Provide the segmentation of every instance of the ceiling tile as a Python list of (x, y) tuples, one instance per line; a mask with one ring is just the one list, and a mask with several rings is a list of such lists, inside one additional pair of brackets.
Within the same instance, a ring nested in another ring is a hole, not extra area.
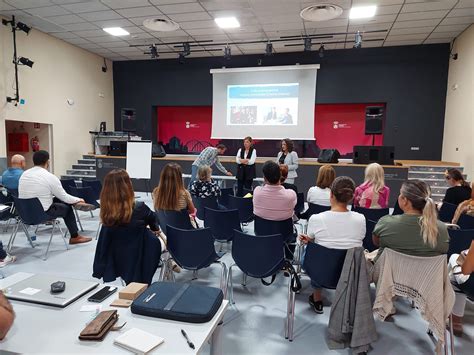
[(456, 8), (474, 8), (474, 0), (461, 0), (457, 3)]
[(70, 24), (84, 22), (86, 21), (80, 17), (76, 15), (70, 15), (65, 15), (57, 16), (47, 17), (47, 20), (50, 21), (59, 25)]
[(443, 20), (440, 24), (441, 25), (447, 25), (466, 24), (472, 24), (473, 22), (473, 18), (469, 16), (467, 17), (454, 17), (450, 18), (448, 17)]
[(251, 32), (245, 33), (229, 33), (228, 36), (230, 39), (237, 40), (264, 40), (268, 39), (264, 32)]
[(395, 35), (389, 34), (385, 41), (387, 41), (391, 42), (392, 41), (398, 41), (413, 40), (417, 40), (421, 41), (427, 38), (429, 34), (429, 32), (422, 34), (413, 34), (399, 35)]
[(408, 40), (406, 41), (387, 41), (384, 43), (384, 47), (391, 46), (400, 46), (413, 45), (417, 45), (421, 44), (421, 41), (417, 40)]
[(55, 4), (48, 0), (4, 0), (6, 3), (11, 5), (18, 9), (25, 9), (38, 7), (54, 5)]
[(107, 11), (99, 11), (95, 12), (81, 13), (80, 16), (84, 19), (88, 21), (89, 21), (109, 20), (123, 18), (119, 14), (114, 11), (110, 10), (105, 10)]
[(439, 22), (439, 20), (435, 19), (427, 19), (429, 20), (411, 21), (398, 21), (394, 23), (393, 28), (406, 28), (419, 27), (423, 27), (436, 26)]
[(458, 24), (454, 25), (441, 25), (436, 27), (434, 31), (435, 32), (446, 32), (457, 31), (458, 33), (458, 34), (466, 29), (469, 25), (470, 24)]
[(127, 27), (123, 27), (125, 30), (132, 34), (141, 34), (145, 32), (145, 31), (141, 29), (137, 26), (129, 26)]
[(150, 5), (150, 3), (146, 0), (102, 0), (102, 3), (113, 9), (121, 9), (126, 8), (141, 7)]
[(442, 38), (437, 39), (431, 38), (429, 38), (422, 43), (426, 44), (430, 44), (443, 43), (450, 43), (451, 41), (450, 39)]
[(191, 35), (205, 35), (210, 34), (208, 35), (217, 34), (223, 34), (224, 32), (219, 28), (212, 28), (207, 29), (194, 29), (186, 30), (187, 33)]
[(457, 0), (444, 0), (440, 1), (427, 1), (409, 4), (405, 4), (402, 9), (402, 12), (408, 12), (431, 11), (438, 10), (451, 9), (457, 2)]
[(65, 8), (73, 13), (82, 13), (100, 11), (109, 10), (109, 8), (98, 1), (87, 1), (89, 2), (84, 2), (69, 4), (63, 5), (61, 6)]
[(472, 8), (464, 8), (454, 9), (449, 12), (448, 17), (459, 17), (468, 16), (472, 17), (474, 23), (474, 7), (470, 7)]
[(101, 29), (97, 29), (95, 30), (91, 30), (77, 31), (73, 31), (73, 33), (79, 36), (84, 38), (97, 37), (104, 36), (106, 33)]
[(26, 12), (31, 14), (31, 15), (43, 17), (49, 16), (66, 15), (70, 12), (66, 10), (59, 6), (55, 5), (53, 6), (41, 7), (29, 9), (24, 10), (26, 11)]
[(129, 47), (129, 45), (127, 42), (123, 41), (115, 41), (113, 42), (100, 42), (100, 44), (102, 47), (111, 49), (116, 48), (125, 47)]
[(305, 27), (308, 28), (323, 28), (338, 27), (347, 26), (350, 20), (346, 19), (335, 19), (331, 20), (322, 22), (305, 22)]
[(61, 26), (70, 31), (92, 30), (98, 29), (98, 27), (91, 23), (90, 23), (84, 22), (86, 23), (67, 24)]
[[(296, 22), (300, 22), (303, 20), (298, 16), (300, 15), (278, 15), (272, 16), (269, 14), (264, 15), (266, 16), (257, 16), (257, 19), (260, 24), (276, 24), (281, 23)], [(317, 26), (317, 22), (311, 22), (305, 21), (305, 24), (314, 24)]]
[(391, 23), (396, 20), (397, 15), (395, 14), (391, 14), (387, 15), (381, 15), (377, 16), (377, 15), (371, 18), (367, 19), (350, 19), (350, 24), (365, 24), (386, 23)]
[(397, 21), (423, 20), (424, 19), (440, 19), (444, 17), (448, 14), (449, 10), (438, 10), (436, 11), (426, 11), (420, 12), (406, 13), (402, 13), (398, 16)]
[(205, 10), (202, 7), (199, 3), (183, 3), (185, 4), (165, 5), (158, 5), (159, 10), (163, 12), (165, 14), (174, 14), (192, 12), (200, 12)]
[(174, 14), (170, 14), (169, 17), (172, 20), (177, 22), (194, 21), (206, 20), (210, 20), (213, 18), (206, 12), (195, 12), (193, 13)]
[(74, 38), (77, 38), (78, 36), (70, 32), (58, 32), (54, 33), (51, 33), (51, 35), (53, 35), (55, 37), (66, 40)]
[(180, 3), (191, 3), (199, 1), (197, 0), (149, 0), (152, 4), (157, 5), (166, 5)]
[(211, 40), (215, 42), (229, 41), (231, 35), (229, 33), (229, 36), (225, 34), (221, 34), (223, 35), (211, 35), (201, 36), (197, 35), (192, 37), (197, 41), (202, 40)]
[(122, 18), (123, 19), (108, 20), (98, 21), (94, 21), (94, 24), (101, 28), (112, 27), (122, 27), (133, 26), (133, 23), (126, 19)]
[(125, 17), (141, 17), (146, 16), (151, 17), (156, 15), (160, 15), (162, 14), (156, 7), (152, 6), (148, 6), (144, 7), (137, 7), (125, 9), (117, 10), (116, 11)]
[(91, 43), (87, 40), (82, 38), (71, 38), (73, 39), (68, 39), (68, 42), (74, 44), (82, 44)]
[(261, 25), (265, 32), (266, 31), (275, 31), (296, 30), (303, 30), (303, 23), (301, 20), (300, 22), (288, 23), (273, 24), (269, 24)]
[(390, 35), (404, 35), (411, 34), (424, 33), (428, 33), (432, 32), (435, 28), (434, 26), (427, 26), (429, 27), (425, 27), (405, 28), (397, 28), (393, 29), (390, 31)]
[(455, 31), (451, 32), (433, 32), (430, 36), (429, 38), (434, 39), (441, 39), (439, 38), (448, 39), (452, 39), (456, 37), (459, 33), (458, 31)]
[(118, 42), (122, 42), (123, 40), (117, 37), (115, 37), (110, 35), (106, 35), (108, 36), (94, 37), (89, 38), (90, 41), (96, 43), (104, 43), (116, 41)]
[(350, 24), (348, 28), (349, 32), (364, 31), (371, 31), (386, 30), (390, 29), (390, 28), (392, 24), (390, 23), (383, 23), (379, 24), (360, 24), (356, 25), (354, 24)]
[(201, 21), (194, 21), (184, 22), (180, 22), (180, 25), (183, 30), (191, 29), (206, 28), (214, 28), (218, 27), (214, 20), (205, 20)]
[(96, 49), (103, 48), (99, 45), (94, 43), (87, 42), (89, 43), (79, 44), (78, 46), (85, 49)]
[(377, 7), (376, 12), (376, 16), (394, 14), (398, 14), (402, 7), (401, 3), (396, 5), (380, 6)]
[(2, 2), (0, 2), (0, 11), (10, 10), (14, 10), (15, 9), (14, 7)]
[(221, 1), (217, 0), (209, 1), (203, 0), (205, 1), (201, 1), (202, 6), (207, 10), (210, 11), (226, 10), (226, 11), (242, 9), (250, 9), (251, 7), (248, 2), (249, 1), (237, 1), (231, 0)]

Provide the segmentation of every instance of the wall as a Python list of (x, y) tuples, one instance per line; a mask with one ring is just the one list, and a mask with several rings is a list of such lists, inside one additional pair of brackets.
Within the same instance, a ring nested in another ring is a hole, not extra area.
[(452, 53), (458, 53), (458, 60), (450, 59), (446, 107), (443, 148), (442, 154), (443, 160), (460, 162), (471, 180), (474, 178), (474, 25), (470, 25), (455, 41)]
[[(187, 59), (185, 64), (180, 64), (174, 59), (170, 60), (128, 61), (114, 63), (115, 128), (120, 129), (120, 108), (125, 107), (136, 108), (138, 123), (138, 134), (149, 139), (156, 139), (156, 106), (212, 106), (212, 78), (209, 72), (210, 68), (256, 66), (258, 59), (262, 59), (264, 65), (280, 65), (320, 63), (322, 68), (318, 71), (315, 104), (363, 103), (378, 102), (386, 103), (387, 112), (385, 124), (384, 144), (396, 146), (396, 159), (441, 159), (448, 65), (449, 46), (445, 43), (435, 45), (354, 49), (326, 51), (323, 60), (315, 53), (287, 53), (266, 57), (258, 55), (242, 56), (234, 56), (229, 62), (220, 57)], [(420, 150), (410, 150), (417, 146)]]
[[(99, 121), (106, 121), (109, 127), (113, 124), (113, 83), (112, 62), (107, 62), (109, 69), (107, 73), (102, 73), (103, 58), (36, 30), (31, 30), (28, 36), (22, 32), (17, 32), (17, 46), (19, 55), (29, 58), (34, 61), (33, 68), (19, 67), (20, 97), (25, 99), (25, 104), (17, 107), (6, 103), (5, 96), (14, 96), (13, 84), (14, 80), (14, 67), (11, 61), (13, 53), (12, 35), (9, 28), (2, 25), (0, 29), (0, 157), (6, 157), (5, 120), (46, 123), (52, 124), (54, 157), (54, 173), (58, 175), (63, 174), (79, 158), (93, 149), (89, 131), (99, 129)], [(67, 103), (67, 98), (74, 99), (74, 106)], [(99, 97), (100, 92), (105, 97)]]

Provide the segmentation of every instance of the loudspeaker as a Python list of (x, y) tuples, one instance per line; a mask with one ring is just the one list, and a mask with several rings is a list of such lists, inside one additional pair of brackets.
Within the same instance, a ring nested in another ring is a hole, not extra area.
[(383, 133), (383, 125), (385, 110), (383, 106), (366, 106), (365, 127), (365, 135), (379, 135)]
[(110, 145), (109, 154), (111, 156), (126, 156), (127, 152), (127, 141), (110, 141)]
[(322, 149), (320, 153), (318, 158), (318, 162), (323, 163), (338, 163), (338, 159), (340, 158), (340, 154), (338, 150), (336, 149)]
[(136, 113), (135, 109), (131, 108), (122, 108), (121, 111), (121, 131), (126, 132), (136, 132)]
[(378, 163), (382, 165), (394, 165), (394, 146), (353, 146), (353, 164), (363, 164)]
[(153, 143), (152, 144), (152, 157), (165, 157), (166, 155), (166, 153), (163, 146), (161, 144)]
[(106, 122), (100, 122), (100, 131), (101, 133), (106, 132)]

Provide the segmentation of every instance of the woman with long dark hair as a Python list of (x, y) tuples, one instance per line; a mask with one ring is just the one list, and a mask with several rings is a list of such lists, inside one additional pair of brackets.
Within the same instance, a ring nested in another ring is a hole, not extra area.
[(463, 175), (460, 170), (453, 168), (448, 168), (445, 173), (445, 178), (449, 187), (446, 192), (443, 202), (452, 203), (450, 204), (458, 205), (462, 202), (470, 199), (472, 190), (468, 182), (465, 181)]
[(244, 138), (243, 147), (239, 149), (236, 156), (237, 170), (236, 176), (238, 185), (237, 196), (243, 196), (243, 187), (251, 191), (253, 180), (256, 176), (255, 162), (256, 158), (256, 151), (253, 147), (253, 142), (251, 137), (248, 136)]
[(281, 151), (278, 153), (276, 162), (280, 165), (286, 165), (288, 168), (288, 177), (285, 181), (290, 184), (294, 184), (295, 178), (298, 176), (296, 171), (298, 167), (298, 154), (294, 150), (294, 143), (288, 138), (286, 138), (281, 141)]

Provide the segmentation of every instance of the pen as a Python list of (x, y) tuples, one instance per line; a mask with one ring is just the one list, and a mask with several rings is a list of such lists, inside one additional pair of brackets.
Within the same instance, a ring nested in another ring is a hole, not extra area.
[(182, 334), (185, 338), (189, 347), (192, 349), (196, 349), (195, 348), (194, 344), (190, 341), (186, 332), (182, 329), (181, 328), (181, 332)]
[(155, 293), (152, 294), (147, 297), (146, 298), (144, 301), (146, 303), (147, 303), (157, 294)]

